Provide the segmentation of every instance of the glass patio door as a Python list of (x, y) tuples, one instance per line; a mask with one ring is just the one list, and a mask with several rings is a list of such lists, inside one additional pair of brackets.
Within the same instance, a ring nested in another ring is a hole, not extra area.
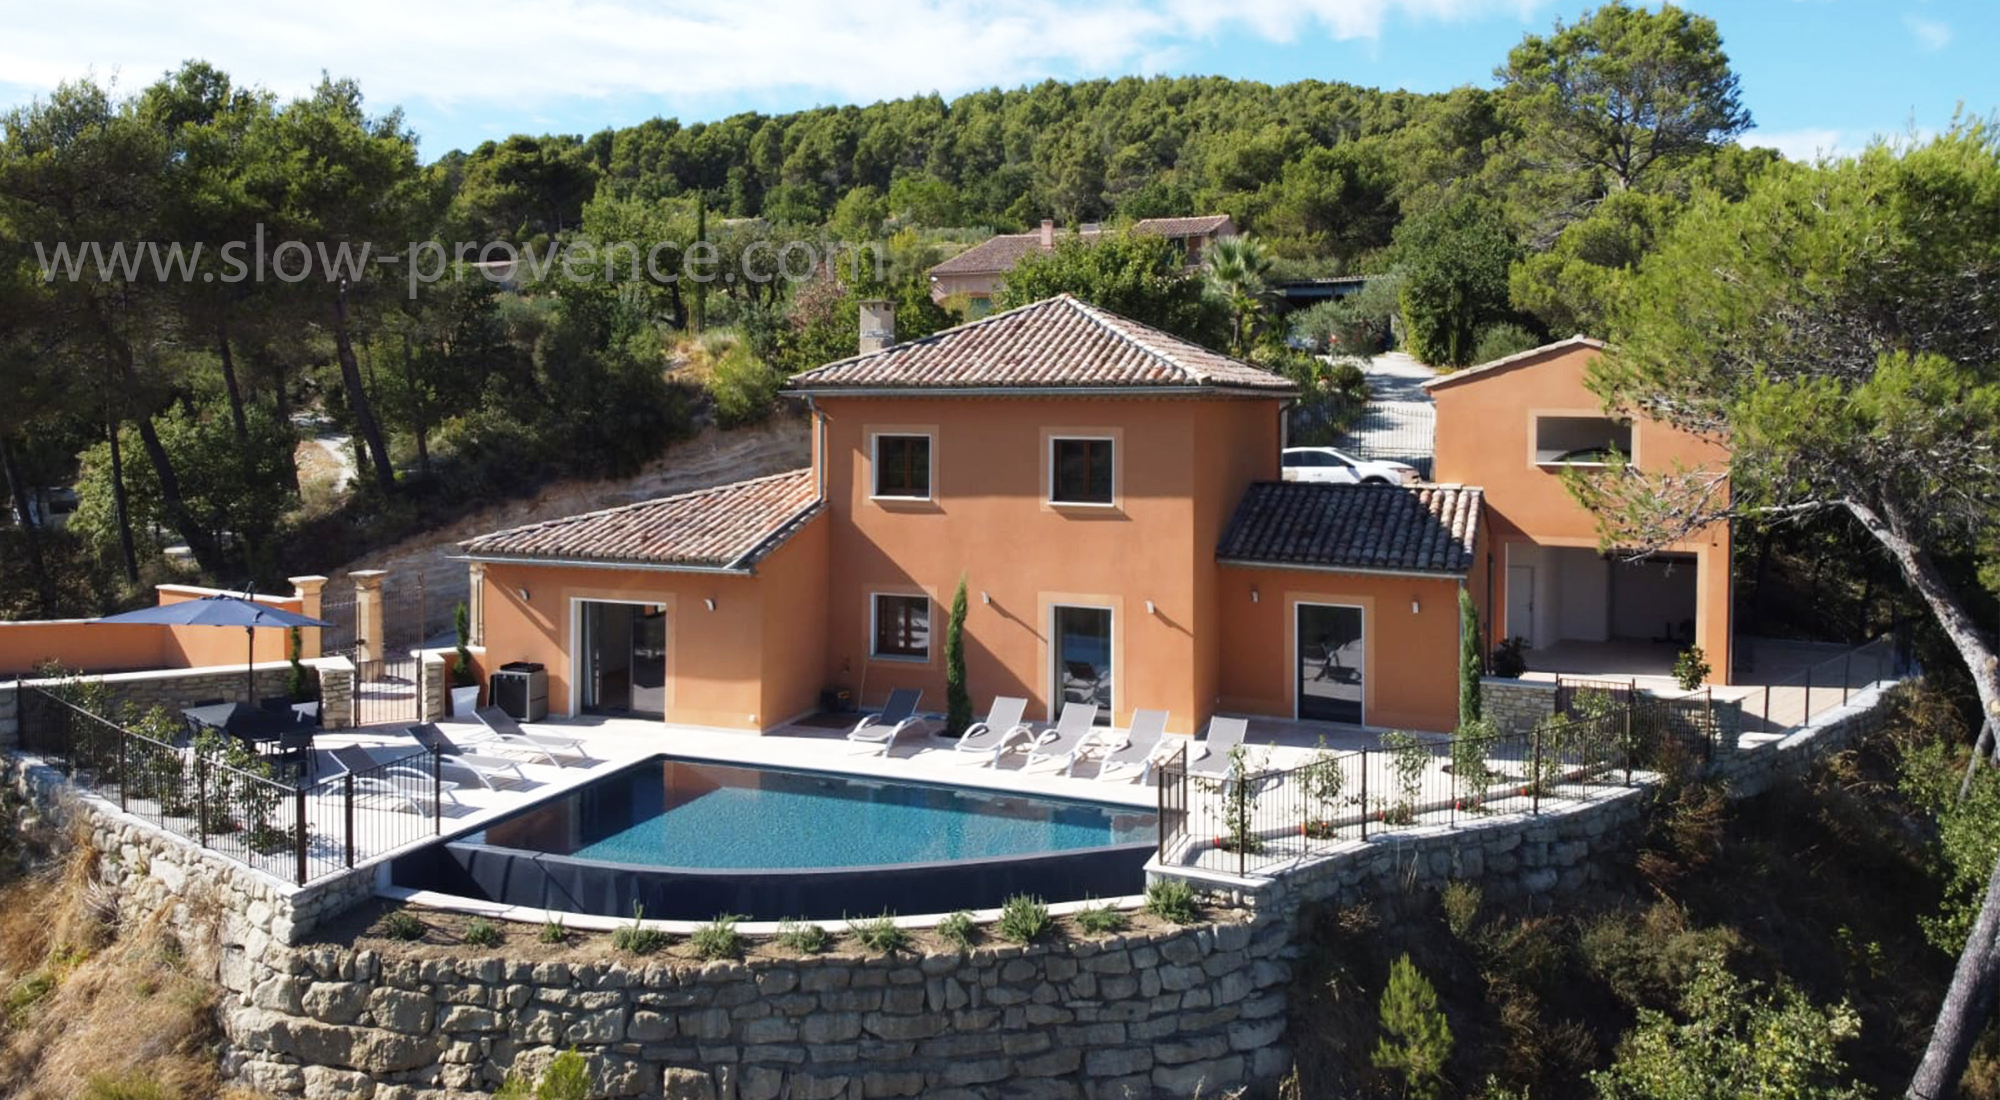
[(1296, 700), (1298, 719), (1363, 724), (1365, 711), (1365, 658), (1363, 614), (1359, 607), (1300, 603), (1296, 609), (1296, 641), (1297, 667)]
[(578, 648), (580, 662), (581, 710), (591, 713), (609, 713), (664, 718), (665, 698), (666, 619), (664, 611), (654, 606), (613, 602), (587, 601), (581, 604), (581, 635)]
[(1057, 606), (1054, 610), (1054, 681), (1058, 687), (1056, 709), (1058, 715), (1065, 702), (1097, 703), (1098, 707), (1097, 724), (1107, 725), (1111, 722), (1113, 695), (1112, 640), (1112, 612), (1108, 608)]

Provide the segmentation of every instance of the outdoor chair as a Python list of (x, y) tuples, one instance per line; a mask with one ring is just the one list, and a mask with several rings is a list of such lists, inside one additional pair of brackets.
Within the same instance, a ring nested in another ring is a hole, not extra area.
[(1026, 768), (1044, 760), (1054, 760), (1062, 763), (1062, 773), (1067, 775), (1071, 773), (1077, 761), (1096, 739), (1098, 730), (1094, 723), (1099, 708), (1096, 703), (1066, 702), (1055, 727), (1045, 731), (1031, 743)]
[(1243, 743), (1247, 728), (1247, 719), (1217, 716), (1211, 719), (1203, 744), (1204, 752), (1198, 757), (1192, 758), (1188, 765), (1188, 773), (1212, 777), (1224, 777), (1229, 773), (1232, 751)]
[(258, 700), (259, 709), (268, 713), (286, 713), (292, 709), (292, 702), (289, 696), (278, 696), (276, 697), (263, 697)]
[(1108, 753), (1100, 762), (1098, 778), (1103, 779), (1114, 770), (1137, 767), (1136, 776), (1142, 784), (1148, 779), (1155, 759), (1159, 752), (1169, 716), (1168, 712), (1160, 710), (1141, 710), (1135, 712), (1125, 744)]
[(422, 813), (431, 800), (433, 787), (439, 792), (438, 801), (456, 806), (460, 804), (455, 795), (457, 784), (451, 780), (434, 777), (427, 766), (407, 763), (378, 764), (366, 750), (357, 745), (333, 750), (330, 754), (343, 771), (354, 775), (354, 788), (359, 800), (365, 799), (370, 804), (412, 813)]
[(527, 731), (499, 706), (487, 706), (476, 710), (475, 715), (485, 728), (485, 733), (469, 735), (468, 744), (504, 750), (515, 750), (539, 755), (552, 765), (563, 766), (554, 754), (558, 750), (572, 754), (587, 762), (591, 760), (578, 738)]
[(494, 789), (494, 778), (512, 779), (525, 785), (528, 780), (518, 761), (505, 757), (466, 751), (451, 741), (435, 722), (409, 726), (405, 730), (420, 746), (441, 753), (441, 763), (456, 770), (469, 773), (488, 789)]
[(863, 717), (845, 736), (849, 742), (874, 746), (873, 751), (886, 755), (900, 734), (926, 721), (915, 712), (922, 695), (921, 690), (899, 689), (892, 691), (881, 712)]
[(986, 719), (969, 727), (955, 745), (955, 752), (982, 765), (996, 764), (1001, 755), (1021, 739), (1031, 737), (1030, 727), (1023, 720), (1028, 701), (1018, 697), (995, 697)]
[(315, 729), (300, 729), (283, 733), (276, 741), (273, 756), (282, 764), (295, 770), (295, 775), (306, 776), (316, 773), (317, 757), (313, 745)]

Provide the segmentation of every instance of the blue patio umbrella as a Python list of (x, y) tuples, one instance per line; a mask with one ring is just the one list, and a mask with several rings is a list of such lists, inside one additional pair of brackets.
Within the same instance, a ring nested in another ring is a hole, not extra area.
[(247, 654), (246, 681), (251, 701), (255, 700), (254, 673), (254, 631), (259, 628), (327, 627), (332, 623), (233, 595), (217, 594), (174, 603), (149, 607), (96, 619), (95, 623), (149, 625), (194, 625), (243, 628), (246, 632)]

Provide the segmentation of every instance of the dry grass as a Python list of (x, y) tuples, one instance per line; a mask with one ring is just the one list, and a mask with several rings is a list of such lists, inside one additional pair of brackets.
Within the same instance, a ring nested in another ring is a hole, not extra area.
[(7, 1018), (0, 1022), (0, 1080), (6, 1080), (8, 1095), (26, 1100), (193, 1100), (221, 1095), (213, 1049), (216, 1038), (215, 912), (191, 903), (188, 919), (176, 925), (169, 909), (123, 927), (114, 926), (95, 877), (98, 854), (79, 842), (59, 866), (0, 887), (0, 978), (7, 990)]

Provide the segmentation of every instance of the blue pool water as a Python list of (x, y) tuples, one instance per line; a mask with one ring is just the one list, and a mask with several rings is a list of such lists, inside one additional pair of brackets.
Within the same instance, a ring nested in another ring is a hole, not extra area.
[(598, 861), (668, 868), (752, 870), (856, 867), (986, 859), (1147, 843), (1155, 837), (1154, 812), (1112, 805), (918, 784), (660, 758), (639, 764), (490, 826), (467, 841)]

